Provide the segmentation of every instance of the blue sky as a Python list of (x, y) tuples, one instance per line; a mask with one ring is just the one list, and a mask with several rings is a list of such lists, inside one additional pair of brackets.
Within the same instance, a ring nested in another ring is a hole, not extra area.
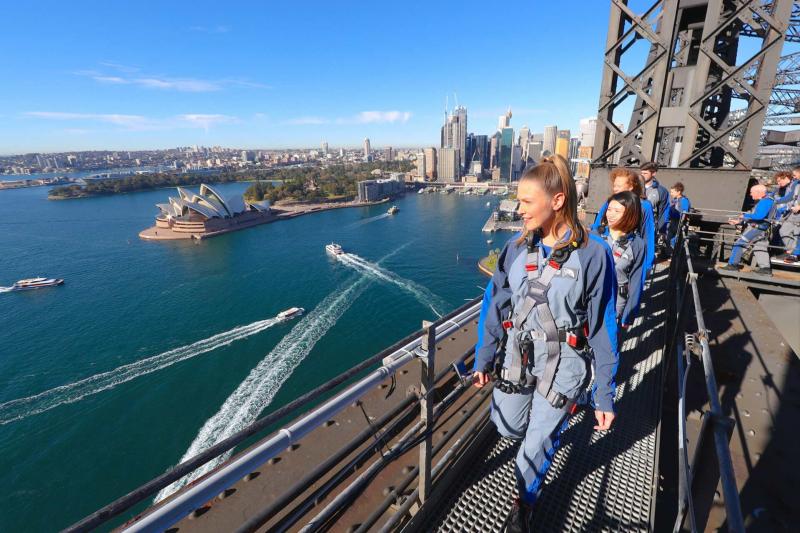
[(159, 2), (107, 1), (99, 2), (18, 2), (5, 4), (0, 47), (0, 153), (97, 149), (149, 149), (199, 144), (254, 148), (313, 147), (325, 140), (332, 146), (358, 146), (366, 135), (375, 147), (437, 145), (446, 97), (468, 107), (470, 132), (491, 134), (495, 129), (498, 115), (511, 105), (515, 130), (525, 124), (537, 132), (549, 123), (577, 131), (579, 119), (596, 113), (609, 4), (598, 0), (567, 3), (532, 0), (498, 4), (490, 2)]

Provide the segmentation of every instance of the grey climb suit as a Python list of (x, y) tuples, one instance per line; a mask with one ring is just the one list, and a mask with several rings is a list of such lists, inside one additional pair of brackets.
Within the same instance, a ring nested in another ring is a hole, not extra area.
[[(599, 410), (613, 412), (614, 382), (618, 361), (615, 305), (616, 281), (613, 261), (609, 247), (597, 235), (587, 237), (586, 245), (572, 252), (561, 268), (560, 274), (553, 278), (547, 296), (550, 309), (558, 328), (575, 329), (588, 323), (588, 348), (579, 351), (561, 342), (561, 357), (552, 389), (574, 400), (587, 386), (589, 379), (588, 365), (594, 352), (596, 367), (596, 382), (593, 392), (594, 402)], [(494, 388), (491, 409), (491, 418), (502, 435), (523, 440), (518, 453), (516, 470), (520, 497), (532, 504), (539, 493), (542, 481), (558, 446), (559, 435), (568, 423), (567, 407), (557, 409), (532, 388), (525, 388), (521, 394), (509, 394)], [(485, 291), (478, 328), (478, 342), (476, 346), (475, 370), (490, 372), (497, 357), (504, 357), (506, 338), (518, 333), (513, 327), (506, 332), (502, 322), (509, 318), (514, 307), (521, 306), (527, 293), (528, 278), (525, 266), (528, 248), (526, 243), (516, 244), (517, 236), (507, 243), (500, 254), (497, 267)], [(535, 339), (527, 373), (541, 379), (547, 357), (546, 342)], [(522, 329), (541, 331), (537, 313), (531, 312)], [(550, 252), (546, 247), (541, 247), (539, 268), (543, 267)], [(503, 364), (507, 367), (509, 363), (507, 356)]]

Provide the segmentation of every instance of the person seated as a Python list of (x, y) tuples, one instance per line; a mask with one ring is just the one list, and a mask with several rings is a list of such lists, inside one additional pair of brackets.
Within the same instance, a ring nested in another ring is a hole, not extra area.
[(741, 269), (741, 260), (745, 249), (752, 248), (756, 266), (753, 270), (754, 273), (765, 275), (772, 275), (768, 250), (768, 231), (770, 227), (770, 219), (773, 213), (774, 199), (767, 195), (767, 189), (764, 185), (758, 184), (750, 188), (750, 196), (757, 203), (752, 210), (735, 219), (729, 219), (729, 223), (735, 225), (743, 224), (744, 228), (741, 235), (734, 244), (728, 264), (724, 266), (721, 270), (736, 271)]

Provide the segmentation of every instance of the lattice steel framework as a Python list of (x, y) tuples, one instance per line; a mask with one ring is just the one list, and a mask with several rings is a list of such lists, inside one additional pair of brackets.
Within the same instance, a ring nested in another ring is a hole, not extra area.
[[(633, 11), (626, 0), (612, 0), (598, 114), (598, 124), (593, 155), (593, 167), (617, 164), (634, 166), (653, 159), (663, 167), (751, 169), (760, 141), (761, 130), (767, 114), (778, 116), (796, 112), (800, 91), (780, 86), (773, 94), (783, 41), (800, 42), (800, 7), (791, 0), (661, 0), (649, 3), (649, 8), (640, 14)], [(650, 48), (642, 68), (636, 73), (625, 72), (626, 54), (635, 53), (635, 43), (645, 40)], [(788, 55), (781, 63), (781, 85), (797, 79), (797, 58)], [(614, 115), (629, 97), (635, 98), (628, 126), (624, 129)], [(732, 99), (741, 99), (745, 107), (732, 112)], [(747, 46), (739, 46), (742, 35), (748, 38)]]

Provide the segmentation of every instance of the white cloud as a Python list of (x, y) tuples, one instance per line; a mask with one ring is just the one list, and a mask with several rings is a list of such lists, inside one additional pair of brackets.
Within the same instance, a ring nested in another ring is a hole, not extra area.
[(211, 92), (220, 90), (222, 87), (218, 82), (195, 79), (175, 79), (151, 77), (139, 78), (131, 79), (129, 82), (133, 84), (149, 88), (172, 90), (187, 92)]
[(211, 127), (220, 124), (225, 124), (235, 122), (238, 120), (234, 117), (221, 114), (186, 114), (182, 115), (178, 115), (177, 119), (195, 127), (202, 127), (207, 133)]
[(102, 123), (115, 125), (126, 131), (140, 131), (163, 130), (186, 128), (198, 128), (203, 129), (207, 132), (214, 126), (233, 123), (238, 121), (237, 117), (221, 114), (183, 114), (165, 118), (146, 117), (141, 115), (113, 114), (78, 113), (68, 112), (32, 111), (23, 114), (28, 117), (49, 120), (91, 122)]
[(103, 66), (111, 68), (120, 72), (129, 73), (138, 72), (141, 68), (134, 66), (126, 65), (113, 61), (106, 60), (99, 63), (102, 67)]
[(317, 125), (329, 123), (328, 120), (320, 117), (310, 116), (306, 116), (304, 117), (300, 117), (287, 120), (285, 123), (289, 125)]
[(398, 122), (405, 123), (411, 118), (411, 112), (389, 111), (362, 111), (355, 118), (355, 123), (393, 123)]
[(112, 62), (104, 62), (100, 64), (118, 72), (111, 74), (96, 70), (80, 70), (75, 72), (76, 75), (88, 77), (100, 83), (138, 86), (150, 89), (167, 90), (173, 90), (181, 92), (216, 92), (228, 87), (258, 89), (269, 89), (270, 86), (260, 83), (238, 78), (229, 78), (214, 80), (191, 78), (184, 78), (145, 74), (140, 73), (138, 67), (131, 67)]
[(413, 113), (406, 111), (363, 111), (353, 116), (330, 119), (317, 116), (307, 116), (290, 119), (284, 122), (290, 125), (316, 125), (333, 123), (338, 124), (362, 124), (385, 123), (406, 123), (411, 117)]

